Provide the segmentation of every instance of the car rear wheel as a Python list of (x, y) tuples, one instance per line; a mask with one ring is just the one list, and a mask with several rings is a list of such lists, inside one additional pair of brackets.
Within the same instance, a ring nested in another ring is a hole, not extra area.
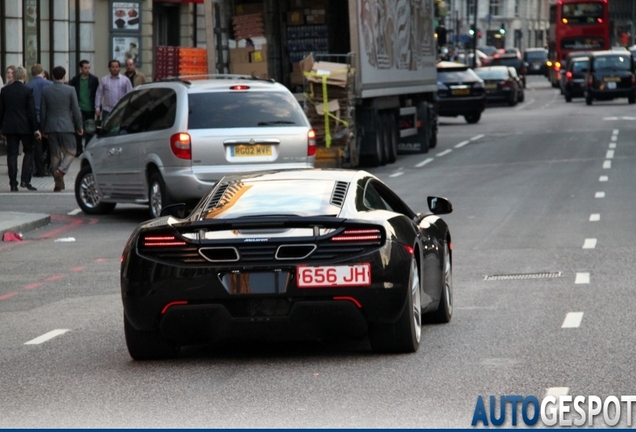
[(586, 92), (585, 101), (586, 99), (586, 104), (588, 105), (592, 105), (593, 103), (593, 98), (587, 93)]
[(94, 215), (98, 215), (110, 213), (114, 210), (116, 203), (107, 203), (101, 202), (101, 198), (98, 191), (94, 175), (90, 166), (84, 166), (79, 172), (75, 181), (75, 195), (78, 205), (85, 214)]
[(160, 217), (162, 209), (168, 205), (168, 202), (165, 185), (160, 173), (156, 172), (150, 176), (148, 197), (149, 201), (149, 210), (151, 217), (155, 218)]
[(421, 338), (422, 315), (421, 314), (421, 286), (419, 274), (419, 267), (416, 259), (413, 258), (410, 266), (409, 289), (405, 306), (397, 322), (392, 324), (380, 323), (373, 323), (370, 327), (368, 333), (371, 346), (374, 352), (410, 353), (415, 352), (419, 349)]
[(570, 102), (572, 102), (572, 98), (570, 94), (566, 91), (564, 94), (565, 98), (565, 101), (569, 103)]
[(635, 104), (636, 102), (636, 95), (632, 95), (628, 97), (628, 104)]
[(154, 360), (169, 359), (177, 357), (180, 350), (179, 346), (171, 342), (162, 336), (159, 331), (140, 331), (135, 329), (124, 314), (124, 328), (126, 344), (130, 355), (134, 360)]
[(451, 321), (453, 309), (453, 299), (452, 276), (452, 266), (449, 246), (447, 242), (444, 245), (443, 272), (443, 281), (441, 289), (441, 296), (438, 308), (430, 317), (432, 322), (441, 323), (447, 323)]
[(472, 114), (467, 114), (464, 116), (467, 123), (472, 124), (478, 123), (480, 119), (481, 115), (481, 113), (470, 113)]

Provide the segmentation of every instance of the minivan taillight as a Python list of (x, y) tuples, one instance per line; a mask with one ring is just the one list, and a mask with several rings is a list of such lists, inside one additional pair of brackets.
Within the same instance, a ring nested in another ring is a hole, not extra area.
[(315, 156), (316, 154), (316, 132), (312, 129), (307, 133), (308, 143), (307, 156)]
[(172, 151), (175, 156), (181, 159), (191, 159), (191, 139), (189, 133), (175, 133), (170, 138), (170, 146)]

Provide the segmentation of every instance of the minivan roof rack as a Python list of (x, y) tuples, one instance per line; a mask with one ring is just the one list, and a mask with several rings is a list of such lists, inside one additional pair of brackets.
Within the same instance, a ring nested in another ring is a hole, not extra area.
[(190, 80), (205, 79), (227, 79), (229, 80), (244, 79), (262, 81), (266, 82), (275, 83), (275, 79), (270, 79), (260, 78), (254, 75), (234, 74), (199, 74), (195, 75), (185, 75), (177, 77), (179, 80), (186, 81), (191, 84)]

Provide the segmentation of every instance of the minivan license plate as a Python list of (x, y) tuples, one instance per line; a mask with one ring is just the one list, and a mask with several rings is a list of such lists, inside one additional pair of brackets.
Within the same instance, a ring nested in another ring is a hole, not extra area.
[(339, 287), (358, 286), (356, 287), (368, 286), (371, 284), (370, 263), (361, 263), (363, 264), (332, 266), (322, 266), (316, 267), (301, 265), (297, 267), (296, 275), (297, 277), (297, 287), (302, 288), (335, 287)]
[(266, 145), (240, 145), (236, 146), (231, 146), (231, 157), (240, 157), (263, 156), (272, 156), (272, 146)]

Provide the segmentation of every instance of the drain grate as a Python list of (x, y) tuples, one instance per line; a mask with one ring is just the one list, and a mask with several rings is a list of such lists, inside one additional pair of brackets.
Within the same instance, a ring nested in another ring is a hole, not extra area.
[(557, 278), (562, 276), (562, 272), (541, 272), (539, 273), (532, 273), (514, 274), (492, 275), (488, 275), (484, 276), (484, 280), (488, 281), (495, 280), (513, 280), (532, 279), (553, 278)]

